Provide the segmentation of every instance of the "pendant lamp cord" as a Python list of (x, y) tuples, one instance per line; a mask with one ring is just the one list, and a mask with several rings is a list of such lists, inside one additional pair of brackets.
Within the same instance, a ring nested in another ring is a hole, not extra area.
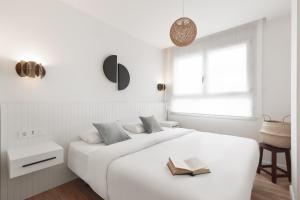
[(185, 4), (184, 0), (182, 0), (182, 16), (183, 18), (185, 13), (184, 12), (185, 8)]

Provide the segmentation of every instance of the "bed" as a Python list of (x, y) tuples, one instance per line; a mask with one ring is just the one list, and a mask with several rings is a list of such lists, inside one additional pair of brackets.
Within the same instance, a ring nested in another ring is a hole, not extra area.
[[(69, 147), (68, 164), (69, 168), (87, 183), (98, 194), (106, 200), (184, 200), (250, 200), (251, 196), (252, 185), (255, 177), (259, 154), (257, 142), (253, 140), (244, 138), (195, 131), (187, 129), (175, 128), (151, 134), (141, 134), (131, 135), (133, 139), (107, 146), (100, 144), (93, 145), (80, 141), (72, 142)], [(208, 165), (212, 173), (195, 176), (172, 176), (166, 164), (170, 155), (175, 155), (184, 158), (193, 157), (197, 157)]]

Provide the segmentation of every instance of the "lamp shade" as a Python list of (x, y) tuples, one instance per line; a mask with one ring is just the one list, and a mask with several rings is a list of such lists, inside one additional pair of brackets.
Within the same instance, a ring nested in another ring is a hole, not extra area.
[(166, 85), (162, 83), (158, 83), (157, 86), (158, 91), (165, 91), (166, 89)]
[(46, 72), (45, 68), (41, 65), (43, 64), (39, 64), (33, 61), (26, 62), (24, 61), (20, 61), (22, 62), (18, 62), (16, 66), (16, 71), (19, 76), (24, 77), (26, 76), (29, 77), (33, 78), (38, 77), (43, 78), (45, 76)]
[(184, 17), (177, 19), (172, 25), (170, 31), (170, 37), (173, 43), (178, 46), (181, 47), (186, 46), (190, 44), (195, 40), (197, 33), (197, 28), (195, 24), (192, 19), (185, 17)]

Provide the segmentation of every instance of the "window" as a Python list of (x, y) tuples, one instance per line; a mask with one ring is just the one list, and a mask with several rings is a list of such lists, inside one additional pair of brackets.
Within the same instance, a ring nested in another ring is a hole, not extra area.
[(175, 67), (174, 80), (174, 94), (177, 95), (189, 95), (202, 94), (203, 90), (202, 80), (201, 78), (203, 75), (203, 59), (202, 55), (191, 55), (193, 56), (188, 56), (183, 59), (179, 59), (174, 67)]
[(216, 48), (207, 48), (198, 53), (176, 57), (173, 61), (173, 92), (171, 102), (171, 111), (175, 112), (196, 114), (229, 116), (242, 117), (250, 117), (254, 116), (254, 100), (253, 85), (254, 79), (252, 69), (250, 66), (253, 62), (250, 42), (246, 41)]
[(243, 43), (243, 44), (232, 46), (225, 48), (208, 51), (207, 56), (207, 92), (213, 94), (235, 92), (244, 92), (249, 91), (247, 67), (248, 69), (247, 58), (247, 43)]

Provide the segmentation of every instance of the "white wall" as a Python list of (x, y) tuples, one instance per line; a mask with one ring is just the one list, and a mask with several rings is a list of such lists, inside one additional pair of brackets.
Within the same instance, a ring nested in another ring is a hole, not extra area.
[(299, 81), (300, 73), (299, 66), (300, 56), (300, 5), (297, 0), (292, 0), (292, 34), (291, 32), (292, 40), (292, 57), (291, 55), (292, 60), (291, 75), (292, 73), (291, 82), (291, 106), (292, 138), (291, 156), (292, 158), (292, 183), (291, 192), (292, 200), (300, 200), (300, 182), (299, 167), (300, 155), (299, 151), (300, 147), (300, 138), (298, 135), (300, 131), (300, 104), (299, 106), (300, 100), (300, 79)]
[[(262, 107), (263, 113), (271, 115), (274, 119), (281, 120), (282, 117), (290, 113), (290, 17), (288, 16), (283, 17), (267, 21), (264, 27), (263, 47), (262, 92)], [(197, 129), (203, 131), (227, 134), (258, 139), (259, 137), (259, 129), (261, 125), (261, 119), (253, 120), (243, 120), (200, 117), (193, 117), (185, 115), (170, 115), (170, 119), (178, 121), (183, 125), (181, 126)]]
[(291, 84), (290, 82), (291, 78), (291, 53), (290, 20), (290, 16), (285, 17), (266, 22), (264, 40), (263, 63), (263, 112), (271, 115), (278, 119), (287, 114), (290, 114), (290, 108), (291, 90), (290, 92)]
[[(161, 94), (156, 89), (156, 83), (162, 80), (162, 72), (163, 56), (160, 49), (152, 47), (93, 18), (79, 12), (56, 0), (28, 0), (24, 1), (14, 0), (1, 0), (0, 7), (0, 102), (48, 102), (89, 101), (161, 101)], [(110, 54), (117, 54), (119, 61), (127, 67), (131, 76), (130, 86), (124, 91), (116, 91), (116, 85), (107, 80), (104, 75), (102, 69), (103, 60)], [(15, 64), (22, 59), (40, 62), (44, 65), (47, 71), (46, 77), (42, 80), (25, 78), (20, 78), (15, 71)]]

